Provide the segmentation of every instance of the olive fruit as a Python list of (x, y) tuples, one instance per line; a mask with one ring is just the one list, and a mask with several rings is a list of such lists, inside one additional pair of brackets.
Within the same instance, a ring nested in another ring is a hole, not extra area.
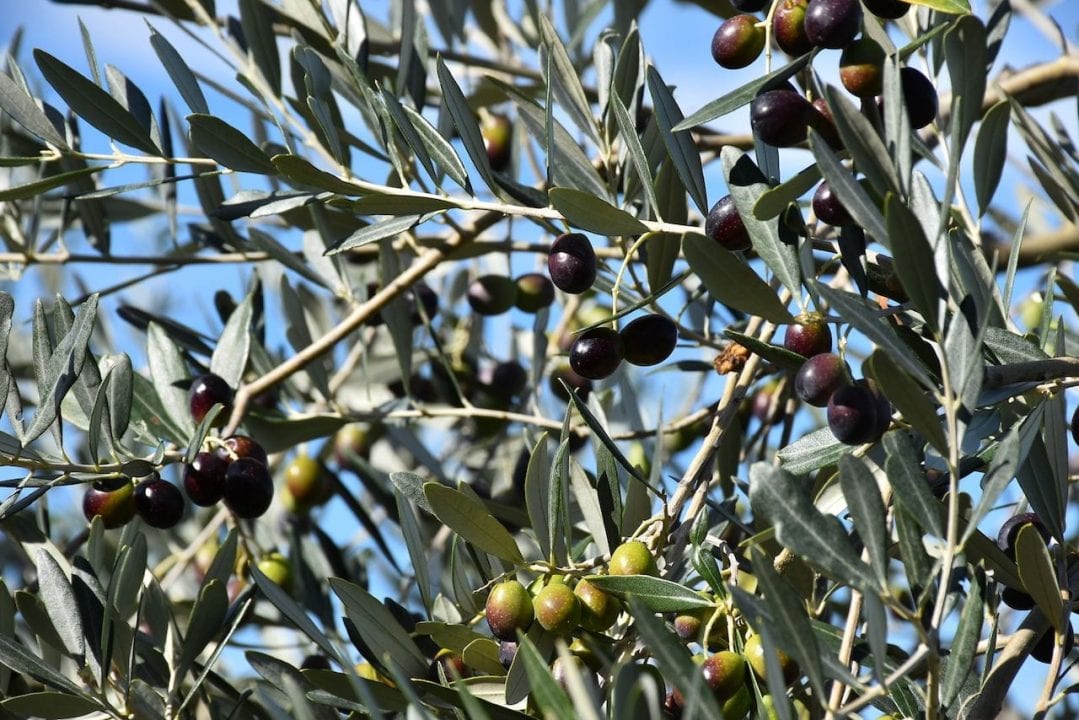
[(719, 199), (711, 208), (706, 218), (705, 229), (706, 235), (727, 250), (734, 252), (748, 250), (752, 245), (750, 237), (739, 214), (731, 196), (727, 195)]
[(910, 123), (913, 129), (920, 129), (933, 122), (937, 114), (939, 100), (935, 89), (931, 81), (917, 69), (910, 67), (902, 67), (900, 71), (900, 79), (903, 97)]
[(480, 277), (473, 281), (467, 291), (467, 299), (470, 306), (476, 313), (486, 316), (498, 315), (506, 312), (515, 305), (517, 297), (517, 286), (510, 278), (500, 275), (489, 274)]
[(487, 623), (495, 637), (504, 640), (517, 641), (517, 630), (526, 631), (533, 621), (534, 615), (533, 600), (527, 589), (518, 580), (509, 580), (494, 585), (487, 597), (485, 612)]
[(504, 640), (499, 643), (499, 661), (502, 666), (508, 670), (512, 664), (516, 656), (518, 647), (517, 642)]
[(633, 540), (622, 543), (614, 550), (608, 565), (608, 572), (612, 575), (648, 575), (655, 576), (659, 574), (655, 558), (646, 544), (642, 541)]
[(480, 122), (480, 129), (489, 163), (492, 169), (497, 172), (502, 172), (509, 167), (512, 155), (512, 124), (508, 118), (502, 114), (486, 112), (482, 114)]
[(765, 28), (758, 26), (758, 18), (748, 14), (740, 14), (725, 20), (716, 31), (711, 42), (711, 54), (716, 63), (727, 69), (736, 69), (746, 67), (755, 61), (763, 50), (765, 39)]
[(420, 313), (420, 306), (424, 314), (429, 320), (435, 316), (439, 307), (439, 296), (429, 285), (419, 280), (403, 296), (406, 302), (411, 309), (410, 319), (413, 325), (417, 326), (423, 323), (423, 317)]
[(535, 620), (547, 631), (560, 635), (568, 635), (579, 626), (581, 615), (580, 601), (569, 586), (561, 582), (552, 582), (543, 587), (536, 595), (533, 602)]
[(830, 352), (832, 347), (832, 333), (824, 319), (819, 314), (804, 314), (796, 318), (797, 322), (787, 326), (784, 342), (784, 347), (791, 352), (797, 353), (807, 358), (823, 353)]
[(722, 702), (722, 715), (725, 720), (743, 720), (748, 714), (752, 705), (752, 695), (748, 686), (743, 685), (731, 696)]
[(300, 669), (317, 670), (331, 670), (332, 666), (328, 657), (321, 654), (312, 654), (304, 657), (300, 665)]
[(438, 650), (429, 669), (428, 679), (434, 682), (440, 681), (440, 671), (450, 681), (471, 676), (471, 672), (468, 668), (459, 654), (446, 648)]
[(874, 380), (865, 380), (876, 401), (876, 423), (874, 433), (874, 440), (882, 437), (891, 426), (893, 408), (891, 404)]
[(857, 445), (869, 442), (874, 439), (877, 423), (877, 403), (876, 398), (863, 379), (852, 384), (840, 386), (829, 399), (827, 406), (827, 415), (829, 426), (836, 439), (845, 444)]
[(163, 479), (156, 472), (137, 483), (134, 491), (134, 501), (136, 512), (150, 526), (163, 529), (174, 527), (182, 518), (185, 506), (183, 495), (175, 485)]
[(620, 332), (624, 348), (624, 359), (631, 364), (639, 366), (648, 366), (655, 365), (667, 359), (671, 354), (676, 346), (678, 335), (676, 326), (669, 318), (658, 314), (647, 314), (631, 321)]
[(621, 610), (621, 604), (618, 599), (600, 589), (586, 579), (581, 579), (574, 588), (574, 593), (577, 597), (581, 606), (581, 614), (580, 625), (586, 629), (596, 632), (602, 632), (610, 628), (615, 622)]
[(196, 505), (203, 507), (212, 506), (221, 499), (228, 462), (215, 452), (203, 452), (197, 454), (190, 464), (185, 465), (183, 473), (183, 485), (188, 498)]
[(745, 659), (737, 653), (728, 650), (724, 650), (708, 656), (701, 665), (702, 671), (706, 682), (720, 700), (731, 698), (744, 684), (746, 669)]
[(880, 95), (883, 90), (883, 71), (885, 52), (881, 45), (871, 38), (864, 37), (851, 43), (845, 47), (840, 58), (839, 73), (841, 82), (848, 92), (857, 97), (864, 98)]
[(681, 640), (688, 642), (693, 642), (699, 637), (700, 633), (710, 614), (710, 609), (706, 608), (697, 608), (699, 609), (686, 610), (675, 616), (673, 624), (676, 633)]
[(898, 19), (904, 16), (910, 8), (910, 4), (905, 0), (862, 0), (865, 7), (869, 12), (878, 17), (884, 19)]
[(763, 142), (778, 147), (790, 147), (798, 144), (806, 139), (813, 109), (809, 102), (800, 94), (792, 89), (782, 88), (763, 92), (753, 99), (750, 108), (750, 118), (753, 131)]
[(275, 584), (287, 591), (291, 590), (292, 582), (291, 564), (285, 556), (278, 552), (271, 552), (257, 562), (257, 569)]
[(189, 409), (192, 417), (196, 423), (200, 422), (216, 403), (224, 406), (214, 421), (222, 425), (231, 413), (234, 391), (223, 378), (213, 373), (209, 373), (195, 379), (192, 383), (189, 390)]
[(795, 376), (794, 387), (796, 395), (804, 402), (815, 407), (826, 407), (832, 394), (842, 386), (850, 382), (846, 366), (842, 359), (834, 353), (821, 353), (807, 359)]
[(554, 301), (555, 297), (554, 286), (550, 278), (540, 273), (526, 273), (516, 278), (514, 282), (517, 288), (517, 292), (515, 304), (518, 309), (528, 313), (536, 313), (540, 310), (550, 306)]
[[(1050, 626), (1031, 649), (1030, 655), (1033, 659), (1044, 664), (1051, 664), (1053, 653), (1056, 641), (1054, 629)], [(1063, 657), (1068, 657), (1074, 646), (1074, 631), (1070, 624), (1066, 624), (1063, 651)]]
[(250, 458), (258, 461), (264, 465), (268, 465), (268, 457), (266, 451), (258, 442), (247, 436), (241, 435), (234, 435), (224, 440), (224, 445), (218, 449), (219, 456), (229, 461), (242, 458)]
[(1079, 407), (1077, 407), (1072, 416), (1070, 426), (1072, 436), (1075, 443), (1079, 445)]
[(782, 0), (776, 8), (773, 17), (773, 35), (778, 46), (789, 55), (793, 57), (800, 56), (812, 50), (813, 46), (806, 33), (805, 22), (808, 0)]
[(589, 329), (577, 337), (570, 350), (569, 357), (570, 367), (582, 377), (597, 380), (607, 377), (615, 371), (623, 359), (625, 352), (622, 338), (618, 332), (608, 327), (600, 326)]
[(815, 214), (821, 221), (836, 227), (846, 226), (855, 224), (849, 213), (826, 181), (822, 181), (815, 192), (812, 201), (812, 207)]
[[(779, 720), (780, 716), (775, 705), (775, 700), (772, 695), (762, 695), (759, 713), (760, 720)], [(796, 698), (793, 699), (785, 698), (780, 702), (790, 702), (793, 712), (792, 716), (793, 720), (810, 720), (811, 716), (809, 710), (801, 700)], [(890, 716), (883, 716), (877, 720), (895, 720)]]
[(552, 243), (548, 257), (548, 271), (553, 284), (563, 291), (572, 294), (581, 294), (590, 289), (596, 277), (597, 267), (595, 252), (588, 238), (580, 233), (568, 233), (560, 236)]
[(488, 385), (488, 391), (496, 398), (504, 401), (508, 401), (524, 392), (528, 385), (528, 372), (520, 363), (514, 360), (497, 363), (491, 370)]
[(550, 375), (549, 382), (553, 394), (564, 402), (570, 402), (570, 396), (565, 387), (566, 385), (575, 392), (582, 401), (586, 400), (592, 389), (593, 385), (591, 380), (579, 374), (569, 365), (562, 365), (554, 369)]
[(273, 482), (266, 465), (251, 457), (242, 457), (232, 462), (227, 469), (223, 494), (225, 505), (236, 515), (241, 518), (254, 518), (263, 515), (271, 504), (274, 492)]
[(1032, 525), (1038, 532), (1046, 544), (1050, 543), (1051, 536), (1048, 529), (1035, 512), (1027, 512), (1012, 516), (1003, 523), (997, 536), (997, 545), (1010, 559), (1015, 560), (1015, 544), (1020, 530), (1027, 525)]
[(333, 488), (333, 481), (327, 469), (322, 463), (306, 454), (300, 454), (291, 460), (284, 470), (285, 487), (293, 503), (295, 511), (303, 512), (323, 503), (328, 500)]
[(741, 12), (758, 12), (764, 9), (770, 2), (770, 0), (730, 0), (730, 4), (737, 10)]
[(842, 149), (844, 146), (835, 123), (833, 115), (824, 98), (818, 97), (811, 102), (812, 111), (810, 115), (810, 125), (820, 136), (831, 149)]
[[(744, 657), (759, 679), (767, 682), (767, 671), (761, 635), (755, 634), (746, 639), (743, 649)], [(800, 670), (796, 662), (781, 649), (775, 648), (776, 653), (782, 673), (785, 684), (790, 686), (800, 675)]]
[(805, 15), (805, 29), (808, 39), (816, 46), (825, 48), (838, 49), (846, 47), (854, 40), (861, 28), (862, 10), (859, 0), (810, 0)]
[(353, 456), (366, 459), (369, 455), (373, 444), (377, 438), (376, 428), (366, 428), (358, 423), (351, 423), (340, 428), (333, 437), (334, 455), (337, 464), (343, 468), (351, 468)]
[(106, 529), (112, 529), (124, 525), (134, 517), (136, 510), (134, 495), (134, 486), (129, 478), (124, 477), (111, 480), (97, 481), (85, 490), (82, 506), (85, 518), (89, 523), (96, 516), (100, 516)]
[(1036, 604), (1032, 596), (1023, 591), (1009, 587), (1005, 587), (1002, 591), (1001, 596), (1001, 601), (1010, 608), (1018, 610), (1031, 610)]

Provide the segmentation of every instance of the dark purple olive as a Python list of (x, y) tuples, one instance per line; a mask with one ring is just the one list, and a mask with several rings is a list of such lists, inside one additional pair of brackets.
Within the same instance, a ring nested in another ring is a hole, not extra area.
[(903, 67), (900, 71), (901, 86), (909, 120), (913, 129), (920, 129), (927, 126), (935, 120), (938, 110), (939, 102), (937, 92), (931, 81), (917, 69), (909, 67)]
[(861, 30), (862, 10), (859, 0), (810, 0), (806, 11), (805, 22), (806, 35), (814, 45), (825, 48), (840, 49), (849, 45)]
[(496, 364), (490, 373), (489, 390), (496, 397), (507, 401), (519, 395), (528, 387), (528, 372), (519, 362), (511, 360)]
[(200, 422), (216, 403), (224, 406), (217, 416), (215, 422), (220, 425), (226, 421), (232, 410), (232, 406), (234, 391), (223, 378), (213, 373), (209, 373), (195, 379), (192, 383), (189, 392), (189, 409), (192, 417), (196, 423)]
[(193, 458), (191, 463), (185, 466), (183, 474), (183, 485), (189, 499), (196, 505), (203, 507), (212, 506), (221, 499), (223, 490), (226, 470), (229, 463), (218, 454), (213, 452), (200, 452)]
[(796, 395), (805, 402), (816, 407), (826, 407), (832, 394), (842, 386), (850, 382), (846, 365), (838, 355), (831, 353), (822, 353), (807, 359), (796, 375), (794, 385)]
[[(1030, 654), (1031, 658), (1044, 664), (1051, 664), (1056, 641), (1054, 629), (1050, 626), (1032, 648)], [(1062, 650), (1065, 658), (1070, 654), (1074, 646), (1074, 632), (1069, 622), (1065, 629), (1065, 633), (1064, 642)]]
[(842, 149), (844, 145), (837, 128), (831, 110), (823, 98), (817, 98), (811, 102), (812, 110), (810, 117), (810, 125), (831, 148), (837, 150)]
[(583, 377), (594, 380), (605, 378), (613, 373), (624, 358), (624, 347), (622, 339), (618, 332), (608, 327), (599, 326), (586, 331), (575, 339), (569, 355), (570, 364), (574, 371)]
[(552, 243), (548, 258), (548, 268), (550, 277), (556, 287), (570, 294), (581, 294), (590, 289), (596, 278), (597, 266), (596, 257), (591, 243), (585, 235), (578, 233), (562, 234)]
[(784, 52), (793, 57), (798, 57), (812, 50), (813, 46), (806, 33), (805, 22), (808, 0), (782, 0), (776, 8), (773, 17), (773, 35), (777, 44)]
[(751, 125), (755, 134), (765, 143), (778, 147), (789, 147), (799, 144), (806, 139), (813, 112), (812, 106), (800, 93), (790, 89), (776, 89), (761, 93), (752, 101), (750, 109)]
[(506, 312), (513, 307), (517, 299), (517, 286), (510, 278), (500, 275), (490, 274), (479, 277), (470, 284), (467, 293), (467, 299), (470, 306), (476, 313), (486, 316), (498, 315)]
[(1018, 610), (1031, 610), (1036, 604), (1032, 597), (1026, 592), (1005, 586), (1001, 594), (1001, 601), (1010, 608)]
[(1030, 525), (1034, 527), (1042, 537), (1046, 544), (1050, 543), (1051, 536), (1048, 529), (1035, 512), (1019, 513), (1011, 517), (1002, 524), (997, 539), (997, 546), (1011, 559), (1015, 560), (1015, 543), (1019, 532), (1023, 527)]
[(723, 197), (714, 204), (706, 217), (705, 230), (706, 235), (728, 251), (735, 252), (747, 250), (752, 247), (752, 242), (731, 196), (727, 195)]
[(141, 480), (135, 488), (135, 507), (139, 516), (150, 526), (163, 529), (174, 527), (182, 518), (185, 504), (182, 493), (176, 486), (154, 474)]
[(868, 11), (878, 17), (884, 19), (898, 19), (904, 16), (910, 10), (910, 4), (904, 0), (863, 0), (863, 4)]
[(1077, 407), (1072, 416), (1070, 426), (1072, 436), (1075, 443), (1079, 445), (1079, 407)]
[(852, 384), (842, 386), (833, 393), (827, 404), (827, 416), (830, 429), (837, 440), (847, 445), (859, 445), (876, 439), (877, 423), (877, 398), (864, 380), (859, 380)]
[(730, 0), (730, 4), (737, 10), (741, 12), (758, 12), (764, 9), (769, 4), (771, 0)]
[(225, 439), (224, 446), (218, 448), (217, 453), (224, 459), (230, 462), (239, 458), (252, 458), (260, 462), (264, 465), (268, 465), (268, 457), (264, 448), (256, 441), (250, 437), (243, 435), (235, 435)]
[(826, 181), (822, 181), (818, 187), (812, 200), (812, 208), (818, 219), (832, 226), (841, 227), (855, 224), (854, 220)]
[(831, 331), (823, 317), (817, 314), (805, 314), (798, 317), (796, 322), (787, 326), (784, 342), (784, 348), (808, 358), (823, 353), (831, 352), (833, 339)]
[(658, 314), (649, 314), (636, 318), (619, 331), (624, 345), (625, 360), (633, 365), (642, 366), (655, 365), (667, 359), (675, 348), (678, 335), (676, 325), (668, 318)]
[(714, 34), (711, 45), (712, 56), (716, 63), (727, 69), (736, 69), (743, 68), (753, 63), (760, 55), (764, 47), (765, 37), (764, 28), (757, 25), (758, 20), (754, 15), (742, 14), (730, 18), (724, 21)]
[(235, 460), (228, 466), (223, 494), (225, 505), (236, 515), (241, 518), (254, 518), (263, 515), (271, 504), (274, 492), (273, 482), (266, 465), (252, 458), (247, 457)]
[[(420, 307), (422, 307), (423, 313), (429, 320), (434, 318), (439, 308), (439, 298), (437, 293), (426, 283), (419, 281), (403, 296), (411, 309), (410, 318), (413, 325), (417, 326), (423, 323), (423, 318), (420, 313)], [(419, 306), (415, 305), (418, 298)]]

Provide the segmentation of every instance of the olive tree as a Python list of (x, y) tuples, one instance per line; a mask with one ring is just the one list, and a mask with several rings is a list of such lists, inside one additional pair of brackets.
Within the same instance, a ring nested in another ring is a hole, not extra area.
[[(200, 718), (470, 717), (991, 718), (1011, 706), (1026, 714), (1076, 713), (1070, 612), (1077, 585), (1069, 449), (1079, 438), (1079, 412), (1069, 420), (1066, 392), (1079, 381), (1073, 260), (1079, 245), (1079, 155), (1071, 138), (1079, 59), (1041, 2), (940, 0), (701, 0), (690, 11), (716, 33), (710, 52), (722, 68), (753, 68), (744, 84), (723, 84), (724, 69), (700, 69), (714, 99), (692, 107), (642, 42), (644, 24), (661, 21), (665, 3), (293, 0), (81, 0), (146, 22), (143, 42), (172, 82), (141, 89), (83, 26), (84, 63), (68, 64), (51, 47), (24, 48), (16, 32), (0, 73), (0, 253), (10, 280), (0, 298), (1, 466), (0, 713), (3, 717)], [(1057, 60), (1018, 69), (1000, 50), (1017, 27), (1060, 49)]]

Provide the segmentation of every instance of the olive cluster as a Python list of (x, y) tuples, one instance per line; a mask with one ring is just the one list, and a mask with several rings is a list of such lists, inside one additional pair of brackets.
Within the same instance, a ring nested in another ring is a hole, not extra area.
[[(1051, 533), (1035, 512), (1027, 512), (1014, 515), (1003, 523), (998, 533), (997, 544), (1001, 551), (1012, 560), (1016, 560), (1016, 542), (1020, 531), (1025, 527), (1033, 527), (1047, 546), (1051, 541)], [(1035, 601), (1029, 594), (1022, 590), (1006, 586), (1001, 593), (1001, 602), (1016, 610), (1032, 610), (1035, 606)], [(1055, 633), (1050, 626), (1030, 650), (1031, 657), (1047, 665), (1051, 662), (1055, 643)], [(1066, 625), (1063, 651), (1065, 656), (1074, 648), (1074, 632), (1070, 622)]]
[[(212, 449), (199, 452), (183, 470), (183, 487), (191, 502), (200, 506), (211, 506), (222, 500), (235, 515), (242, 518), (260, 517), (268, 508), (273, 498), (273, 483), (267, 468), (267, 456), (263, 448), (249, 436), (235, 435), (221, 441)], [(99, 515), (108, 529), (125, 525), (136, 513), (150, 526), (158, 528), (172, 528), (182, 519), (186, 504), (182, 493), (174, 484), (165, 480), (155, 471), (133, 484), (129, 478), (100, 481), (88, 488), (83, 498), (83, 511), (88, 521)], [(197, 423), (202, 421), (215, 405), (223, 406), (218, 418), (227, 417), (232, 407), (233, 390), (222, 378), (214, 374), (207, 374), (193, 380), (189, 393), (189, 408), (192, 419)]]
[[(772, 13), (772, 35), (777, 46), (790, 56), (797, 57), (816, 49), (842, 49), (839, 61), (840, 81), (848, 92), (860, 99), (871, 99), (883, 93), (885, 50), (872, 38), (861, 36), (863, 7), (882, 21), (900, 19), (911, 7), (902, 0), (777, 0)], [(811, 102), (790, 86), (766, 89), (751, 104), (751, 124), (756, 135), (766, 143), (779, 147), (789, 147), (804, 142), (811, 126), (835, 147), (840, 144), (829, 109), (821, 97)], [(743, 13), (727, 19), (716, 31), (711, 44), (712, 57), (722, 67), (731, 69), (748, 67), (764, 51), (766, 22), (753, 14), (772, 5), (766, 0), (739, 0), (731, 3)], [(926, 76), (911, 66), (900, 69), (900, 81), (904, 102), (912, 127), (921, 128), (931, 123), (938, 112), (938, 99), (934, 87)], [(747, 249), (748, 239), (733, 243), (727, 249)]]
[[(576, 337), (569, 350), (569, 362), (573, 372), (579, 377), (589, 380), (603, 379), (613, 374), (623, 361), (639, 366), (653, 366), (666, 360), (674, 350), (678, 336), (677, 327), (668, 317), (658, 314), (645, 314), (634, 319), (619, 331), (605, 325), (591, 327)], [(597, 274), (597, 262), (594, 250), (589, 239), (581, 233), (568, 233), (560, 236), (552, 243), (548, 257), (548, 269), (551, 280), (556, 287), (569, 294), (581, 294), (591, 289)]]
[(794, 377), (794, 393), (804, 402), (816, 407), (826, 407), (829, 426), (836, 439), (843, 443), (854, 445), (875, 442), (886, 432), (891, 423), (892, 409), (890, 403), (873, 380), (864, 378), (852, 381), (847, 365), (840, 356), (832, 352), (832, 334), (822, 317), (815, 315), (803, 315), (798, 318), (798, 322), (788, 326), (784, 342), (785, 348), (806, 358)]
[[(546, 631), (564, 637), (572, 635), (580, 628), (594, 632), (603, 632), (614, 625), (622, 609), (620, 601), (584, 579), (576, 581), (560, 575), (537, 579), (530, 590), (516, 578), (497, 583), (489, 592), (485, 608), (486, 621), (493, 635), (504, 643), (516, 643), (518, 631), (524, 634), (535, 621)], [(632, 540), (622, 544), (613, 552), (606, 571), (612, 575), (658, 575), (656, 561), (647, 545), (640, 541)]]

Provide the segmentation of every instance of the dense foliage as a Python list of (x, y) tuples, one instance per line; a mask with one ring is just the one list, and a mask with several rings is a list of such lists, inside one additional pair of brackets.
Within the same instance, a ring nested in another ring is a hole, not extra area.
[[(717, 29), (710, 54), (722, 68), (757, 68), (750, 83), (728, 88), (707, 68), (714, 101), (686, 109), (642, 44), (639, 24), (665, 3), (297, 0), (82, 0), (147, 19), (146, 38), (172, 86), (139, 88), (84, 29), (85, 66), (12, 40), (0, 77), (0, 254), (12, 279), (0, 297), (1, 466), (0, 717), (203, 718), (470, 717), (993, 718), (1011, 703), (1023, 714), (1075, 716), (1071, 607), (1079, 576), (1068, 447), (1079, 440), (1079, 411), (1069, 420), (1066, 390), (1079, 383), (1073, 261), (1079, 245), (1079, 155), (1058, 110), (1073, 118), (1079, 60), (1036, 2), (933, 0), (700, 0), (694, 13)], [(1016, 70), (997, 54), (1016, 25), (1062, 44), (1059, 60)], [(223, 268), (241, 269), (243, 293), (229, 292)], [(737, 134), (713, 127), (747, 117)]]

